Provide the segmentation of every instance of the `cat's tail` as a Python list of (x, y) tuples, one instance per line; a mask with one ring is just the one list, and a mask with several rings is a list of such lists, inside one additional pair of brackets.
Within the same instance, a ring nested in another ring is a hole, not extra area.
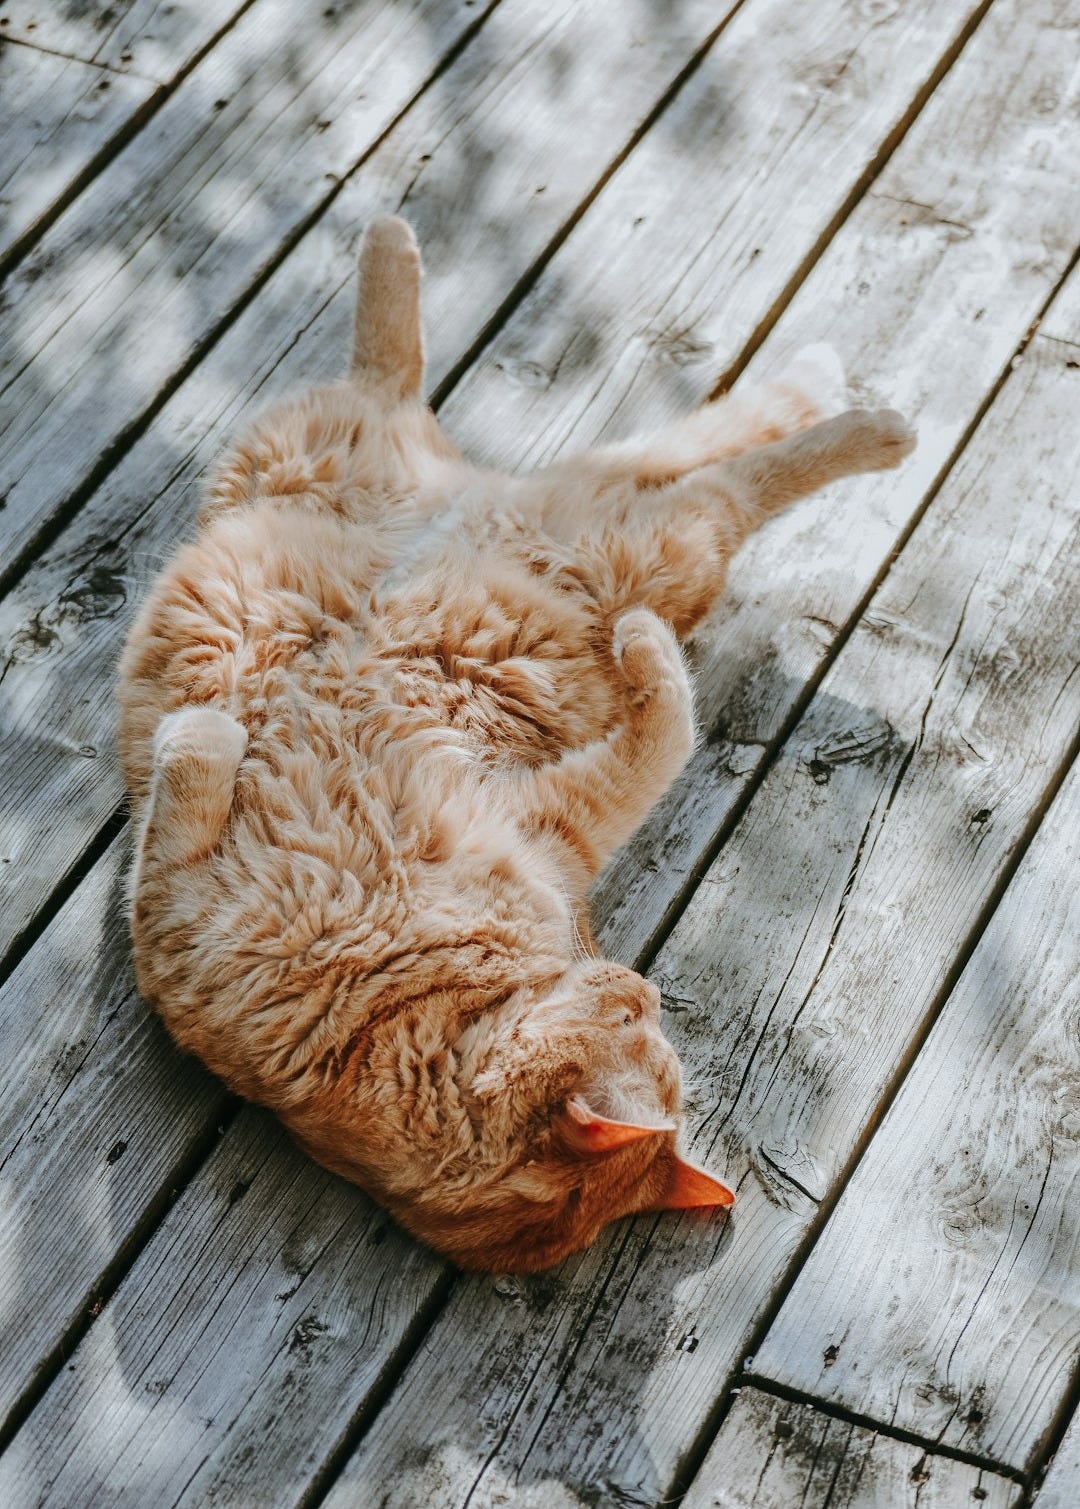
[(423, 383), (424, 361), (420, 305), (421, 258), (413, 232), (407, 223), (398, 217), (380, 216), (367, 226), (360, 253), (359, 286), (351, 375), (364, 383), (373, 383), (399, 400), (419, 395)]

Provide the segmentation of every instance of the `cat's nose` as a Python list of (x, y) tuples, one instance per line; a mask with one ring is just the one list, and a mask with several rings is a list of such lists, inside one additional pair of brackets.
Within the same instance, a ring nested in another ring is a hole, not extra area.
[(645, 1006), (646, 1014), (657, 1021), (660, 1017), (661, 999), (660, 992), (656, 985), (651, 982), (645, 981)]

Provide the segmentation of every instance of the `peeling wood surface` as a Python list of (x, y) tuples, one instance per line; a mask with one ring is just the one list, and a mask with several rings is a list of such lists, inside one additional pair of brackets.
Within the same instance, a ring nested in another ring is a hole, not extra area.
[[(796, 1283), (775, 1335), (815, 1359), (825, 1311), (792, 1322), (838, 1240), (842, 1257), (878, 1256), (890, 1234), (871, 1175), (899, 1158), (886, 1129), (966, 1050), (1000, 1184), (1029, 1180), (1020, 1139), (1052, 1081), (1063, 1137), (1076, 1044), (1054, 1037), (1071, 983), (1063, 946), (1015, 948), (1019, 988), (983, 963), (1012, 917), (1031, 918), (1048, 821), (1009, 882), (1076, 744), (1080, 274), (1031, 328), (1075, 260), (1077, 0), (833, 0), (805, 11), (778, 0), (284, 5), (282, 0), (13, 0), (0, 26), (52, 81), (11, 129), (6, 163), (31, 240), (5, 287), (8, 461), (5, 573), (29, 567), (0, 606), (0, 1499), (15, 1506), (123, 1502), (657, 1506), (690, 1485), (686, 1504), (1015, 1505), (1068, 1422), (1069, 1281), (1076, 1285), (1064, 1199), (1049, 1176), (1033, 1235), (972, 1308), (975, 1274), (935, 1226), (908, 1282), (962, 1369), (963, 1425), (891, 1420), (897, 1317), (872, 1315), (868, 1293), (841, 1318), (872, 1333), (851, 1388), (844, 1348), (787, 1403), (760, 1377), (762, 1323)], [(262, 1113), (237, 1112), (211, 1079), (177, 1054), (132, 992), (121, 901), (123, 834), (91, 865), (121, 794), (111, 750), (113, 663), (138, 593), (188, 527), (199, 475), (230, 429), (268, 397), (341, 370), (359, 229), (373, 212), (402, 209), (425, 245), (431, 384), (449, 395), (442, 417), (475, 449), (517, 465), (682, 411), (750, 357), (750, 377), (827, 334), (844, 354), (858, 396), (895, 403), (919, 420), (920, 452), (901, 475), (843, 487), (779, 520), (744, 552), (695, 652), (708, 738), (681, 786), (607, 875), (596, 911), (606, 946), (629, 959), (659, 946), (668, 1030), (688, 1066), (694, 1148), (739, 1182), (732, 1220), (649, 1217), (537, 1280), (459, 1278), (392, 1227), (364, 1196), (301, 1159)], [(989, 1089), (1008, 1023), (941, 1045), (971, 979), (997, 997), (1027, 1064), (1010, 1145)], [(104, 73), (131, 109), (63, 137), (76, 80)], [(1075, 1430), (1064, 1438), (1038, 1503), (1080, 1503)], [(983, 926), (989, 928), (925, 1047), (922, 1037)], [(760, 1387), (733, 1386), (752, 1348)], [(141, 415), (156, 414), (140, 440), (115, 444)], [(1075, 889), (1058, 886), (1040, 915), (1053, 918)]]
[(733, 1406), (682, 1504), (684, 1509), (842, 1509), (998, 1509), (1011, 1509), (1019, 1503), (1021, 1491), (1016, 1482), (829, 1416), (805, 1404), (794, 1404), (747, 1387), (738, 1392)]
[(701, 1433), (824, 1201), (836, 1187), (963, 947), (1070, 751), (1080, 719), (1074, 608), (1080, 588), (1080, 442), (1069, 422), (1080, 380), (1055, 342), (1036, 341), (1009, 380), (835, 663), (726, 846), (704, 877), (651, 970), (668, 1003), (664, 1024), (687, 1073), (693, 1153), (737, 1186), (739, 1198), (730, 1219), (645, 1218), (607, 1233), (567, 1281), (521, 1282), (516, 1299), (482, 1281), (458, 1291), (327, 1499), (332, 1509), (377, 1492), (388, 1506), (425, 1500), (458, 1504), (507, 1480), (532, 1485), (556, 1475), (582, 1497), (603, 1492), (655, 1502), (674, 1491), (686, 1442)]
[(1047, 811), (1031, 848), (894, 1104), (753, 1362), (755, 1373), (914, 1433), (1024, 1470), (1050, 1427), (1080, 1353), (1080, 1035), (1080, 765)]
[(39, 223), (63, 201), (134, 114), (156, 92), (154, 84), (32, 48), (5, 43), (0, 34), (0, 88), (5, 106), (0, 123), (0, 262), (6, 262), (18, 244), (25, 241)]

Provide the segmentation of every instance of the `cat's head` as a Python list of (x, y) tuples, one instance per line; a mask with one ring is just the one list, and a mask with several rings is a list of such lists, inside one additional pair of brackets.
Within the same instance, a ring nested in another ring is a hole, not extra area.
[(638, 1212), (731, 1205), (735, 1195), (723, 1184), (679, 1155), (677, 1141), (681, 1097), (678, 1058), (660, 1030), (658, 991), (633, 971), (593, 959), (566, 971), (524, 1010), (512, 1000), (494, 1018), (483, 1018), (463, 1033), (455, 1049), (460, 1064), (475, 1063), (478, 1072), (461, 1087), (463, 1111), (475, 1133), (463, 1148), (458, 1127), (444, 1163), (403, 1198), (401, 1190), (387, 1201), (408, 1228), (466, 1269), (517, 1272), (541, 1270), (588, 1246), (607, 1223)]

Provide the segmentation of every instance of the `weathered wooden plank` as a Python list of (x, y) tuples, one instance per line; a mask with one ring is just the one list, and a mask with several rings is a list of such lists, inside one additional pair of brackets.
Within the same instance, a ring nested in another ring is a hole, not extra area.
[[(382, 205), (408, 188), (421, 142), (432, 142), (433, 188), (412, 187), (414, 218), (430, 229), (436, 269), (429, 280), (430, 364), (436, 381), (463, 354), (507, 291), (648, 109), (645, 89), (661, 90), (677, 70), (692, 34), (668, 27), (668, 46), (632, 47), (646, 17), (627, 5), (619, 10), (627, 31), (580, 5), (578, 17), (557, 25), (540, 5), (508, 4), (494, 16), (487, 50), (458, 59), (447, 100), (431, 97), (416, 113), (411, 135), (396, 131), (374, 160), (373, 203)], [(185, 389), (189, 403), (171, 405), (172, 427), (158, 426), (117, 473), (129, 535), (121, 545), (130, 577), (112, 571), (102, 551), (114, 518), (106, 502), (101, 515), (89, 510), (90, 531), (81, 537), (89, 591), (64, 589), (66, 623), (87, 612), (107, 634), (87, 663), (95, 663), (95, 685), (76, 680), (71, 687), (74, 717), (99, 717), (103, 745), (111, 739), (112, 714), (109, 695), (117, 622), (134, 580), (144, 580), (188, 517), (192, 479), (273, 370), (281, 384), (339, 371), (353, 315), (355, 220), (350, 210), (347, 229), (328, 221), (271, 283), (204, 371), (204, 380)], [(156, 1145), (146, 1187), (131, 1188), (130, 1209), (113, 1230), (116, 1246), (103, 1251), (92, 1243), (68, 1255), (49, 1304), (37, 1318), (13, 1308), (12, 1327), (21, 1326), (21, 1349), (9, 1353), (8, 1404), (23, 1391), (154, 1199), (153, 1170), (183, 1162), (191, 1147), (188, 1123), (179, 1121), (176, 1136), (152, 1122)], [(51, 1123), (47, 1135), (56, 1149), (45, 1218), (33, 1225), (23, 1213), (41, 1194), (32, 1162), (12, 1170), (5, 1210), (28, 1272), (49, 1262), (53, 1222), (93, 1175), (63, 1136), (63, 1123)], [(116, 894), (110, 931), (97, 948), (91, 922), (71, 925), (88, 940), (80, 968), (62, 982), (93, 1016), (98, 979), (128, 978), (126, 938)], [(64, 744), (42, 739), (7, 749), (13, 772), (24, 759), (39, 772), (56, 756), (74, 760), (78, 782), (89, 796), (111, 757), (87, 742)], [(105, 1047), (106, 1070), (130, 1098), (169, 1072), (174, 1057), (154, 1034), (152, 1071), (136, 1051), (115, 1063)], [(27, 708), (24, 692), (41, 711), (59, 694), (55, 678), (16, 676), (5, 685), (3, 730), (14, 729)], [(574, 107), (560, 130), (549, 124), (544, 147), (510, 151), (514, 131), (526, 142), (548, 106), (551, 77), (559, 70), (561, 98)], [(6, 829), (31, 850), (55, 824), (42, 806), (20, 815), (14, 802), (6, 809)], [(344, 282), (337, 339), (289, 343)], [(99, 1089), (94, 1051), (64, 1093), (81, 1107), (73, 1126), (94, 1118)], [(459, 192), (472, 165), (475, 217), (468, 229), (456, 225), (446, 193)], [(33, 1036), (40, 986), (26, 993), (21, 970), (11, 988)], [(36, 1091), (11, 1103), (11, 1140), (34, 1113)], [(500, 217), (509, 221), (525, 198), (529, 207), (512, 236), (496, 237)], [(146, 477), (159, 476), (164, 490), (146, 523)], [(508, 148), (481, 173), (477, 160), (492, 137)], [(588, 149), (572, 139), (584, 119), (591, 124)], [(580, 43), (590, 41), (589, 53), (568, 53), (568, 31)], [(52, 569), (70, 573), (71, 555), (60, 550)], [(540, 172), (552, 175), (549, 193), (534, 195)], [(137, 1129), (126, 1134), (131, 1159), (140, 1157)], [(40, 619), (32, 632), (41, 639), (55, 631)], [(202, 1106), (204, 1134), (218, 1110)], [(451, 235), (462, 260), (448, 258)], [(72, 642), (90, 650), (90, 633)], [(52, 1040), (42, 1036), (42, 1051), (48, 1060)], [(602, 95), (594, 109), (588, 101), (599, 86)], [(709, 6), (697, 6), (699, 24)]]
[(1053, 1459), (1045, 1479), (1034, 1500), (1037, 1509), (1073, 1509), (1080, 1500), (1080, 1417), (1074, 1417)]
[[(424, 242), (428, 271), (425, 294), (430, 379), (436, 385), (468, 352), (515, 286), (621, 153), (694, 54), (721, 24), (713, 0), (695, 0), (679, 8), (679, 22), (657, 18), (650, 0), (636, 0), (608, 14), (582, 0), (552, 10), (547, 0), (504, 0), (480, 34), (388, 137), (330, 211), (307, 236), (90, 502), (0, 609), (0, 752), (10, 772), (0, 824), (0, 954), (27, 921), (122, 797), (112, 753), (112, 671), (137, 593), (190, 523), (195, 480), (251, 406), (289, 385), (339, 375), (352, 337), (357, 232), (374, 211), (404, 206)], [(41, 819), (62, 810), (63, 824)], [(563, 108), (552, 110), (553, 89)]]
[(743, 9), (726, 33), (724, 51), (696, 76), (595, 206), (587, 234), (569, 239), (461, 387), (450, 408), (459, 437), (478, 458), (526, 466), (544, 464), (565, 447), (590, 445), (598, 435), (646, 427), (699, 402), (740, 357), (748, 340), (799, 275), (801, 262), (830, 234), (844, 206), (915, 112), (915, 101), (986, 6), (837, 3), (797, 8), (768, 0)]
[(55, 0), (5, 0), (0, 25), (5, 36), (78, 60), (138, 74), (162, 84), (172, 81), (253, 0), (222, 0), (208, 5), (205, 0), (73, 0), (58, 4)]
[(682, 1504), (684, 1509), (804, 1509), (975, 1509), (1005, 1509), (1019, 1502), (1022, 1489), (1010, 1480), (827, 1415), (808, 1404), (790, 1403), (751, 1388), (742, 1389)]
[(485, 10), (465, 0), (368, 0), (335, 8), (320, 0), (259, 0), (95, 180), (94, 192), (71, 205), (7, 279), (1, 298), (7, 339), (0, 365), (7, 421), (0, 439), (0, 489), (7, 501), (0, 515), (0, 552), (10, 568), (124, 431), (151, 407), (161, 388), (189, 362), (267, 267), (428, 81)]
[(123, 846), (118, 840), (0, 990), (0, 1038), (4, 1042), (0, 1128), (0, 1428), (62, 1339), (94, 1302), (102, 1275), (138, 1234), (150, 1211), (207, 1139), (225, 1105), (225, 1094), (194, 1061), (178, 1055), (136, 994), (127, 957), (127, 926), (123, 903)]
[(705, 1425), (825, 1197), (836, 1183), (1028, 827), (1029, 818), (1069, 752), (1080, 718), (1076, 631), (1080, 583), (1080, 438), (1069, 422), (1080, 381), (1059, 343), (1036, 337), (870, 606), (659, 955), (652, 973), (669, 1003), (665, 1026), (687, 1069), (693, 1152), (738, 1185), (739, 1200), (729, 1221), (651, 1218), (607, 1234), (585, 1259), (552, 1278), (500, 1286), (475, 1280), (458, 1290), (326, 1501), (328, 1509), (356, 1502), (476, 1504), (510, 1480), (523, 1489), (555, 1480), (580, 1497), (653, 1503), (674, 1491), (685, 1452)]
[[(465, 0), (426, 0), (420, 13), (411, 5), (342, 8), (350, 24), (325, 20), (320, 0), (266, 0), (244, 17), (97, 184), (92, 219), (69, 214), (54, 228), (8, 296), (17, 324), (8, 428), (0, 444), (0, 487), (8, 499), (0, 520), (0, 547), (9, 559), (24, 554), (111, 442), (146, 409), (240, 298), (276, 248), (326, 196), (325, 174), (338, 179), (356, 164), (373, 112), (370, 100), (355, 98), (367, 79), (382, 101), (394, 94), (393, 78), (428, 50), (426, 23), (462, 9)], [(910, 68), (924, 79), (944, 46), (988, 0), (942, 0), (929, 11), (898, 6), (869, 23), (858, 18), (860, 0), (834, 0), (775, 32), (776, 74), (766, 82), (756, 35), (783, 0), (759, 0), (733, 27), (742, 50), (730, 81), (734, 102), (700, 86), (675, 121), (667, 157), (651, 167), (682, 183), (681, 203), (700, 193), (704, 153), (689, 149), (708, 121), (750, 122), (726, 141), (718, 190), (726, 203), (748, 204), (742, 165), (746, 152), (760, 152), (784, 232), (774, 250), (780, 281), (790, 277), (792, 226), (807, 245), (826, 230), (842, 199), (910, 109)], [(739, 262), (738, 250), (715, 233), (706, 244), (722, 254), (691, 265), (711, 283)], [(685, 251), (686, 217), (676, 214), (669, 183), (660, 207), (668, 254)], [(290, 39), (307, 28), (309, 7), (315, 35), (328, 33), (324, 49), (308, 41), (298, 62)], [(831, 88), (826, 108), (819, 99), (822, 66), (854, 81)], [(776, 78), (795, 77), (783, 111), (777, 112)], [(587, 298), (602, 297), (590, 265)], [(43, 266), (49, 269), (48, 287), (35, 287)], [(660, 343), (684, 348), (670, 330)], [(735, 216), (749, 234), (746, 209)], [(783, 142), (773, 140), (779, 115)], [(575, 333), (585, 312), (575, 307)], [(755, 234), (765, 209), (758, 201)]]
[[(439, 1291), (440, 1264), (403, 1234), (359, 1191), (312, 1165), (266, 1114), (248, 1109), (239, 1118), (137, 1261), (117, 1301), (103, 1313), (0, 1462), (0, 1499), (5, 1505), (178, 1504), (295, 1504), (302, 1501), (325, 1460), (400, 1352), (412, 1346), (416, 1326)], [(50, 1439), (57, 1410), (65, 1423), (62, 1445)]]
[[(957, 70), (889, 169), (882, 186), (896, 196), (916, 181), (938, 209), (905, 229), (906, 207), (881, 196), (866, 200), (781, 328), (787, 336), (765, 354), (832, 328), (848, 354), (858, 352), (857, 387), (878, 386), (924, 420), (922, 446), (907, 488), (871, 484), (883, 495), (868, 514), (866, 485), (850, 488), (777, 524), (740, 557), (718, 627), (702, 644), (699, 700), (704, 724), (717, 730), (682, 783), (600, 889), (605, 944), (615, 952), (629, 951), (663, 913), (725, 813), (745, 788), (770, 740), (922, 497), (921, 484), (938, 469), (1065, 263), (1064, 230), (1080, 212), (1069, 156), (1069, 59), (1048, 9), (1028, 6), (1019, 17), (1004, 5), (971, 45), (977, 67)], [(104, 695), (133, 592), (183, 528), (191, 476), (300, 329), (285, 380), (333, 372), (346, 339), (352, 293), (345, 250), (311, 237), (257, 301), (268, 318), (247, 320), (187, 394), (170, 405), (159, 425), (0, 613), (0, 638), (6, 645), (4, 738), (12, 773), (0, 933), (18, 930), (120, 797), (115, 768), (89, 767), (83, 751), (105, 749), (111, 738), (111, 709)], [(514, 231), (506, 204), (522, 202), (522, 179), (509, 202), (493, 166), (519, 156), (490, 153), (485, 144), (512, 129), (502, 108), (490, 121), (476, 113), (449, 136), (426, 114), (419, 136), (397, 131), (363, 172), (375, 203), (394, 203), (408, 188), (409, 161), (433, 151), (406, 204), (430, 246), (430, 293), (458, 275), (456, 296), (430, 301), (435, 380), (478, 329), (471, 292), (482, 278), (497, 299), (520, 274), (539, 241), (530, 239), (564, 180), (547, 166), (561, 153), (574, 160), (565, 134), (551, 138), (556, 156), (541, 161), (522, 227)], [(471, 178), (482, 211), (476, 239), (455, 221), (452, 210)], [(468, 95), (460, 75), (470, 48), (447, 78), (446, 99)], [(368, 209), (358, 188), (341, 207), (344, 222)], [(146, 478), (173, 478), (147, 513)], [(65, 824), (42, 836), (40, 813), (64, 810)], [(320, 317), (321, 288), (349, 284)], [(988, 57), (1006, 60), (1017, 72), (986, 71)], [(197, 457), (191, 451), (201, 427), (213, 432)], [(640, 49), (617, 61), (624, 73), (640, 58)], [(951, 223), (964, 213), (972, 223), (969, 237)], [(753, 292), (736, 282), (735, 294), (750, 308)], [(520, 94), (536, 98), (526, 79), (514, 77)], [(462, 400), (449, 416), (460, 424), (468, 404)], [(895, 348), (907, 349), (911, 359), (897, 367)], [(118, 549), (107, 537), (128, 530)]]
[[(629, 959), (677, 898), (711, 839), (756, 778), (762, 759), (921, 504), (921, 500), (1071, 258), (1080, 209), (1080, 183), (1074, 170), (1078, 82), (1073, 64), (1080, 8), (1047, 0), (1035, 5), (998, 0), (898, 151), (802, 287), (748, 378), (776, 368), (799, 344), (828, 336), (846, 360), (857, 396), (894, 403), (920, 426), (920, 445), (901, 482), (854, 482), (776, 522), (740, 552), (719, 610), (695, 647), (699, 720), (711, 734), (674, 791), (613, 865), (597, 890), (604, 948)], [(677, 306), (683, 308), (682, 262), (632, 225), (639, 208), (653, 203), (655, 175), (639, 170), (640, 152), (612, 187), (628, 180), (636, 190), (615, 208), (612, 193), (599, 200), (589, 223), (604, 218), (626, 261), (594, 257), (592, 277), (606, 280), (597, 316), (578, 293), (590, 259), (574, 237), (445, 407), (444, 420), (465, 440), (517, 462), (546, 453), (553, 437), (632, 428), (656, 414), (701, 398), (784, 285), (768, 268), (785, 234), (764, 235), (774, 216), (771, 195), (697, 192), (725, 215), (731, 265), (693, 274), (701, 286), (687, 340), (706, 351), (701, 365), (649, 361), (644, 334), (663, 322), (665, 303), (646, 296), (679, 276)], [(619, 353), (632, 389), (610, 392), (611, 352)], [(604, 345), (574, 339), (575, 322), (611, 335)], [(742, 244), (730, 239), (738, 215), (745, 216)]]
[(1033, 1461), (1070, 1385), (1080, 1348), (1080, 1234), (1075, 1217), (1080, 1190), (1080, 766), (1076, 768), (1045, 816), (1039, 833), (908, 1078), (754, 1360), (755, 1373), (928, 1438), (1025, 1470)]
[(109, 71), (31, 48), (4, 43), (0, 33), (0, 86), (6, 107), (0, 119), (0, 262), (4, 262), (86, 175), (137, 110), (157, 92), (155, 86), (146, 80), (114, 74)]

